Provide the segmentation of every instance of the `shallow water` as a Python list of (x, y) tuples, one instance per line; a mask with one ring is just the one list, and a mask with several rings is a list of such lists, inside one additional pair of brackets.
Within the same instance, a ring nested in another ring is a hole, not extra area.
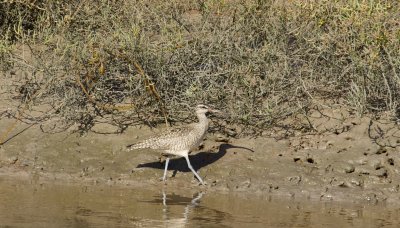
[(40, 184), (30, 181), (15, 181), (0, 179), (0, 227), (397, 227), (400, 222), (400, 213), (399, 209), (381, 206), (367, 205), (341, 204), (329, 202), (295, 201), (278, 199), (265, 196), (254, 196), (250, 194), (218, 194), (214, 192), (203, 192), (176, 190), (124, 188), (114, 186), (78, 185), (65, 185), (45, 183)]

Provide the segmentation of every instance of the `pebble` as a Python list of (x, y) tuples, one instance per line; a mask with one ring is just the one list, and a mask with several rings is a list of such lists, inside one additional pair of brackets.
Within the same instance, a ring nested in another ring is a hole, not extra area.
[(369, 175), (371, 172), (372, 171), (363, 167), (362, 168), (358, 168), (357, 171), (359, 174), (365, 175)]
[(388, 152), (386, 151), (388, 150), (384, 147), (380, 147), (375, 153), (376, 154), (380, 154)]
[(231, 137), (235, 137), (237, 134), (237, 132), (233, 129), (225, 129), (225, 133), (229, 136)]
[(350, 179), (350, 183), (353, 185), (360, 187), (362, 187), (364, 183), (363, 180), (352, 179), (351, 181)]
[(392, 158), (388, 158), (387, 161), (389, 165), (393, 166), (394, 164), (394, 159)]
[(388, 171), (386, 169), (382, 168), (378, 170), (375, 170), (377, 171), (373, 174), (379, 177), (387, 177), (388, 175)]
[(381, 169), (379, 168), (383, 168), (383, 166), (381, 162), (382, 161), (376, 160), (371, 160), (368, 162), (370, 166), (374, 168), (376, 170)]
[(295, 147), (300, 146), (301, 142), (299, 141), (301, 140), (295, 139), (290, 142), (291, 146)]
[(229, 142), (229, 138), (226, 136), (221, 134), (217, 134), (215, 138), (215, 141), (218, 142)]
[(8, 159), (9, 160), (9, 164), (15, 164), (18, 160), (19, 159), (18, 156), (13, 156)]
[(300, 176), (293, 176), (288, 178), (289, 182), (296, 183), (294, 184), (298, 184), (302, 181), (302, 177)]
[(397, 186), (393, 186), (388, 189), (390, 191), (388, 192), (398, 193), (400, 188), (400, 185), (395, 185)]
[(353, 173), (355, 171), (355, 167), (351, 164), (347, 164), (344, 168), (345, 173)]
[(368, 193), (366, 196), (367, 201), (368, 201), (373, 204), (376, 204), (378, 201), (377, 197), (375, 193)]
[(334, 164), (334, 170), (338, 171), (336, 172), (345, 173), (353, 173), (355, 170), (355, 166), (353, 164), (342, 162)]
[(333, 142), (329, 141), (327, 141), (318, 145), (318, 149), (322, 149), (323, 150), (331, 148), (333, 146)]
[(251, 181), (252, 180), (248, 179), (242, 182), (238, 185), (237, 184), (236, 189), (238, 189), (249, 188), (251, 185)]
[(364, 165), (368, 163), (368, 159), (364, 158), (359, 158), (361, 159), (358, 159), (354, 161), (351, 162), (354, 163), (358, 165)]
[(332, 201), (334, 197), (333, 196), (332, 194), (326, 193), (325, 194), (321, 194), (320, 199), (323, 200), (328, 200)]
[(294, 162), (298, 162), (301, 161), (301, 157), (296, 156), (296, 157), (293, 158)]

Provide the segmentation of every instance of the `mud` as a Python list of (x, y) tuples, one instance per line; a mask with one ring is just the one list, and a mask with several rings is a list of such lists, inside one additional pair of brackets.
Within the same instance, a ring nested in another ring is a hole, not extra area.
[[(243, 192), (258, 195), (267, 195), (295, 199), (309, 199), (317, 201), (358, 202), (373, 204), (399, 204), (400, 172), (399, 126), (388, 117), (358, 117), (345, 110), (335, 109), (316, 112), (309, 119), (295, 120), (311, 125), (314, 131), (293, 131), (288, 135), (281, 129), (272, 129), (261, 136), (256, 138), (245, 137), (233, 138), (225, 136), (209, 134), (202, 148), (192, 153), (190, 157), (192, 164), (206, 182), (207, 186), (201, 186), (187, 167), (184, 159), (178, 158), (171, 160), (168, 171), (168, 181), (164, 184), (161, 180), (164, 164), (159, 161), (159, 152), (145, 150), (127, 151), (124, 146), (145, 138), (160, 129), (152, 130), (146, 127), (130, 127), (122, 134), (111, 134), (114, 130), (111, 126), (99, 124), (94, 129), (97, 133), (91, 132), (83, 136), (67, 131), (55, 134), (43, 133), (38, 125), (31, 125), (20, 123), (10, 132), (5, 143), (0, 148), (0, 176), (21, 179), (35, 179), (43, 182), (106, 185), (131, 188), (144, 187), (151, 189), (159, 189), (163, 187), (174, 189), (191, 189), (206, 190), (210, 192)], [(3, 118), (0, 122), (0, 128), (3, 132), (13, 124), (13, 119)]]

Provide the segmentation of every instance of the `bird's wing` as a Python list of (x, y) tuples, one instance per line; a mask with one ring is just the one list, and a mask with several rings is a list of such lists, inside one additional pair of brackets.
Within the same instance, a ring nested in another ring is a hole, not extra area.
[(193, 125), (191, 124), (189, 125), (179, 126), (168, 128), (167, 128), (155, 136), (156, 138), (160, 138), (168, 137), (166, 138), (172, 137), (170, 138), (176, 137), (180, 137), (189, 134), (193, 129)]
[(180, 126), (168, 128), (159, 133), (152, 136), (140, 142), (133, 144), (127, 146), (128, 148), (133, 149), (150, 148), (155, 149), (168, 149), (169, 143), (172, 140), (188, 135), (193, 129), (193, 125), (191, 123), (190, 125)]

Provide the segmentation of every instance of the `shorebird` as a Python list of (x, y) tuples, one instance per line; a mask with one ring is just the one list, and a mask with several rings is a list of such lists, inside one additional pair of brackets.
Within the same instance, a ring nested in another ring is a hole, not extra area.
[(166, 181), (167, 170), (170, 158), (168, 155), (172, 155), (177, 156), (184, 157), (187, 163), (188, 167), (195, 175), (202, 185), (205, 185), (202, 179), (193, 168), (189, 160), (188, 156), (190, 151), (200, 145), (208, 129), (209, 121), (206, 114), (210, 112), (214, 113), (221, 112), (201, 104), (196, 106), (196, 112), (199, 122), (186, 125), (169, 128), (159, 134), (153, 136), (143, 141), (136, 144), (132, 144), (127, 146), (129, 150), (136, 149), (143, 149), (148, 148), (161, 151), (168, 156), (166, 159), (163, 177), (163, 181)]

